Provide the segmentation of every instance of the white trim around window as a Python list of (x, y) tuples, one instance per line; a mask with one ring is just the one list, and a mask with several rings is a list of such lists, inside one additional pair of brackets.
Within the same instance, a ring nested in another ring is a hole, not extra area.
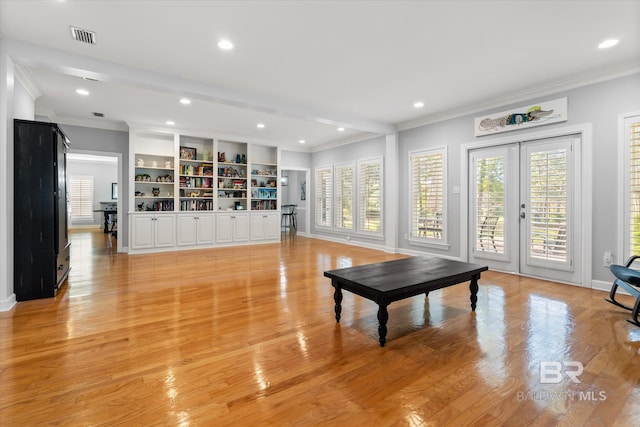
[(618, 239), (619, 243), (617, 263), (623, 263), (632, 255), (640, 254), (640, 112), (619, 115), (619, 128), (618, 132), (619, 150), (619, 168), (622, 172), (619, 176), (619, 192), (618, 196), (622, 207), (618, 224)]

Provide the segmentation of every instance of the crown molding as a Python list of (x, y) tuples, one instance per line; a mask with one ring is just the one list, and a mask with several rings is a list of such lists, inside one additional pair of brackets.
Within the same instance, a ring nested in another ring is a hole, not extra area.
[(634, 61), (616, 66), (581, 74), (547, 84), (530, 87), (516, 93), (493, 98), (491, 101), (474, 104), (460, 108), (452, 109), (444, 112), (426, 116), (418, 119), (402, 122), (397, 124), (398, 131), (402, 131), (440, 122), (505, 106), (514, 103), (521, 102), (585, 86), (640, 73), (640, 62)]
[(15, 77), (25, 89), (29, 95), (34, 101), (43, 94), (37, 85), (34, 80), (30, 69), (19, 64), (14, 64), (14, 69)]
[(315, 147), (311, 147), (311, 153), (319, 152), (359, 142), (376, 138), (384, 137), (384, 134), (379, 134), (365, 133), (356, 135), (336, 141), (323, 144)]

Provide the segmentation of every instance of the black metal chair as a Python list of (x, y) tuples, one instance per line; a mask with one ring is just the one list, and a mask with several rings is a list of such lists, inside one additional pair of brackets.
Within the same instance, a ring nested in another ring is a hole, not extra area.
[(282, 208), (282, 214), (281, 227), (287, 227), (291, 229), (297, 229), (296, 212), (296, 205), (292, 204), (287, 205), (282, 205), (281, 210)]
[[(610, 298), (605, 300), (611, 303), (632, 312), (631, 318), (626, 321), (640, 327), (640, 271), (630, 268), (636, 259), (640, 259), (640, 255), (633, 255), (624, 266), (615, 264), (610, 266), (610, 270), (615, 277), (610, 293)], [(630, 307), (617, 301), (615, 295), (618, 287), (621, 287), (636, 299), (634, 307)]]

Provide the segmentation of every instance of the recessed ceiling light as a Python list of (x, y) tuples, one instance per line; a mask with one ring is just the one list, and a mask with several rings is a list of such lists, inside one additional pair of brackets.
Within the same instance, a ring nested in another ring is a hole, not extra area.
[(261, 128), (259, 129), (265, 128), (265, 124), (263, 123), (258, 123), (257, 126), (257, 128)]
[(223, 39), (218, 42), (218, 47), (223, 50), (230, 50), (234, 48), (234, 46), (232, 42), (227, 39)]
[(88, 91), (85, 89), (77, 89), (76, 92), (77, 94), (85, 96), (89, 95), (89, 91)]
[(418, 101), (414, 103), (414, 107), (416, 108), (420, 108), (424, 107), (424, 102), (420, 101)]
[(337, 131), (342, 132), (346, 131), (345, 130), (345, 128), (343, 127), (339, 127), (338, 126)]
[(300, 140), (299, 141), (300, 144), (305, 144), (306, 142), (306, 140), (302, 139)]
[(608, 39), (603, 41), (598, 45), (598, 48), (603, 49), (609, 48), (614, 46), (618, 44), (620, 40), (616, 39)]
[(166, 124), (171, 126), (175, 125), (175, 122), (170, 120), (169, 120), (165, 122), (167, 123)]
[(191, 100), (186, 98), (181, 98), (179, 102), (184, 105), (188, 105), (191, 104)]

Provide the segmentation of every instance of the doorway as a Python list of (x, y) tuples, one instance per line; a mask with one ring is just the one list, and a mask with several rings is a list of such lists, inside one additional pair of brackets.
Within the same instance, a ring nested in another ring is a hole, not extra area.
[(582, 284), (582, 260), (578, 255), (582, 247), (581, 188), (581, 135), (569, 135), (558, 137), (525, 141), (468, 150), (469, 180), (468, 216), (469, 220), (468, 244), (470, 261), (488, 265), (491, 269), (538, 277), (566, 283)]

